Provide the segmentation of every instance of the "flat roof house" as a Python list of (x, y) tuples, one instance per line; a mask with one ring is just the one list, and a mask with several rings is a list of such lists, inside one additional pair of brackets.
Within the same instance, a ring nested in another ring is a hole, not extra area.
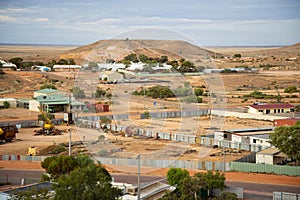
[(256, 153), (256, 163), (267, 164), (272, 164), (270, 165), (279, 164), (282, 162), (287, 160), (288, 158), (288, 156), (287, 155), (283, 153), (277, 148), (271, 147), (273, 148), (269, 148)]
[(248, 113), (266, 114), (277, 113), (285, 113), (294, 112), (295, 110), (295, 106), (287, 103), (276, 103), (272, 104), (254, 104), (247, 107), (248, 109)]

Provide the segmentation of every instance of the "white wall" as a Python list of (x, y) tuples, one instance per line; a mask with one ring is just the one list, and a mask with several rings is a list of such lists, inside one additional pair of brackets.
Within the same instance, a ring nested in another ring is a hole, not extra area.
[(261, 154), (257, 153), (256, 156), (256, 163), (269, 164), (273, 164), (273, 155), (269, 155)]
[(232, 133), (232, 137), (231, 141), (234, 142), (240, 142), (241, 144), (242, 140), (242, 136), (237, 135), (233, 134)]
[(263, 114), (259, 112), (258, 111), (258, 110), (250, 106), (248, 108), (248, 113), (256, 113)]
[(35, 111), (39, 111), (38, 107), (40, 106), (39, 102), (36, 100), (29, 100), (29, 110)]
[[(255, 144), (260, 145), (267, 146), (271, 147), (271, 144), (269, 143), (270, 139), (266, 139), (260, 138), (254, 136), (250, 136), (250, 144)], [(256, 143), (254, 143), (254, 140), (256, 140)]]

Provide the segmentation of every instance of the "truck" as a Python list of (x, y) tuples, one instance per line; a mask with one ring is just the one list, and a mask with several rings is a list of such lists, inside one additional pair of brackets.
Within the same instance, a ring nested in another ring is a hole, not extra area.
[(0, 125), (0, 143), (10, 142), (16, 137), (16, 133), (18, 133), (18, 127), (17, 129), (16, 125)]

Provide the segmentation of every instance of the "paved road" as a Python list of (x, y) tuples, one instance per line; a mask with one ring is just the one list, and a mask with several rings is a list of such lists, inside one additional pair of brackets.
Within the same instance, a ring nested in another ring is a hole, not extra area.
[[(295, 193), (299, 193), (300, 189), (300, 184), (299, 186), (279, 185), (275, 185), (271, 183), (269, 184), (264, 184), (247, 182), (235, 181), (226, 181), (226, 185), (232, 187), (240, 187), (244, 188), (244, 199), (253, 199), (260, 200), (271, 199), (274, 191), (286, 192)], [(0, 169), (0, 182), (6, 182), (6, 177), (9, 182), (15, 185), (19, 185), (21, 183), (21, 179), (25, 177), (26, 184), (36, 182), (40, 180), (41, 174), (45, 171), (37, 170), (12, 170)], [(114, 178), (114, 182), (124, 182), (133, 184), (137, 184), (137, 175), (127, 174), (111, 174)], [(163, 182), (167, 182), (166, 181), (165, 177), (159, 176), (141, 176), (141, 183), (149, 182), (159, 180), (163, 180)]]

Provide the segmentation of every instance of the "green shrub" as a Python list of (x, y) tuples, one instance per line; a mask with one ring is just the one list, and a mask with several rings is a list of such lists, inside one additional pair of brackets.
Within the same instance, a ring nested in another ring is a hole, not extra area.
[(56, 146), (53, 150), (48, 153), (51, 154), (58, 154), (65, 151), (66, 150), (65, 147), (61, 146)]

